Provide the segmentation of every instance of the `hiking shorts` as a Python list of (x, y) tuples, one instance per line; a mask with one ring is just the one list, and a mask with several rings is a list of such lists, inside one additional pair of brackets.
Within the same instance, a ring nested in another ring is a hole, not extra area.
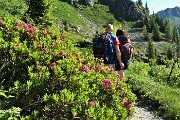
[(124, 70), (128, 69), (130, 62), (130, 60), (126, 60), (128, 61), (122, 61), (124, 65), (124, 68), (121, 69), (121, 68), (118, 61), (117, 60), (116, 68), (114, 69), (119, 70)]

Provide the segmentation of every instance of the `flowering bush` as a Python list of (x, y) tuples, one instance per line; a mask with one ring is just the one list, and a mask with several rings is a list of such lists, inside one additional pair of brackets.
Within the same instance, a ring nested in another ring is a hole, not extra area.
[[(5, 18), (4, 20), (0, 20), (0, 54), (1, 58), (0, 65), (1, 66), (0, 73), (1, 71), (0, 79), (3, 80), (1, 85), (3, 89), (9, 90), (9, 94), (15, 97), (11, 104), (22, 109), (20, 118), (39, 119), (78, 119), (124, 119), (130, 115), (131, 115), (134, 109), (132, 105), (136, 98), (123, 80), (119, 80), (119, 75), (113, 70), (103, 64), (101, 60), (97, 60), (92, 56), (85, 56), (76, 48), (71, 43), (71, 41), (66, 38), (63, 33), (53, 33), (53, 31), (43, 30), (38, 29), (38, 27), (19, 21), (15, 21), (9, 18)], [(7, 105), (2, 109), (8, 109)]]

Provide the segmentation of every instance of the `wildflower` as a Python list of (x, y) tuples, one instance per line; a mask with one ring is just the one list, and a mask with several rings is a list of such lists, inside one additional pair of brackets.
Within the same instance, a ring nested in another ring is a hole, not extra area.
[(46, 49), (45, 52), (45, 54), (48, 54), (49, 52), (50, 51)]
[(34, 34), (30, 34), (29, 37), (30, 38), (35, 38), (35, 35)]
[(29, 28), (28, 32), (32, 33), (33, 32), (36, 30), (36, 27), (31, 27), (33, 28)]
[(102, 86), (108, 88), (108, 89), (111, 88), (110, 81), (110, 80), (105, 78), (103, 81), (103, 82)]
[(56, 66), (56, 62), (52, 62), (51, 64), (52, 66)]
[(95, 106), (95, 102), (94, 101), (90, 101), (89, 104), (93, 106)]
[(52, 34), (52, 32), (50, 31), (47, 32), (48, 34)]
[(63, 35), (65, 34), (61, 34), (61, 38), (62, 40), (66, 40), (65, 36)]
[(0, 20), (0, 24), (1, 24), (5, 21), (2, 20)]
[(99, 65), (99, 68), (102, 69), (104, 67), (101, 65)]
[(32, 27), (32, 24), (27, 24), (28, 27)]
[(15, 26), (15, 30), (19, 31), (20, 30), (19, 26)]
[(131, 110), (131, 105), (128, 105), (126, 109), (129, 111)]
[(41, 33), (45, 35), (47, 34), (47, 31), (43, 30), (41, 30)]
[(59, 53), (61, 55), (59, 56), (66, 57), (66, 53), (62, 51)]
[(37, 46), (38, 48), (42, 48), (42, 44), (38, 44)]
[(117, 75), (119, 80), (123, 80), (122, 79), (120, 75), (119, 73), (118, 75)]
[(21, 43), (16, 43), (16, 46), (21, 46)]
[(90, 70), (88, 66), (84, 65), (80, 67), (80, 70), (82, 70), (86, 72), (89, 72)]

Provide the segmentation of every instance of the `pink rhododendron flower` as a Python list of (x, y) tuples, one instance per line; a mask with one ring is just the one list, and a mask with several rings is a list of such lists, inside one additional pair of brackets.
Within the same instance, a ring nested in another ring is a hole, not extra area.
[(56, 66), (57, 65), (56, 62), (52, 62), (51, 64), (52, 66)]
[(105, 78), (103, 81), (103, 82), (102, 86), (108, 88), (108, 89), (111, 88), (110, 81), (110, 80)]
[(73, 50), (69, 50), (69, 52), (73, 52)]
[(61, 38), (62, 40), (66, 40), (65, 36), (63, 35), (65, 34), (61, 34)]
[(27, 24), (28, 27), (32, 27), (32, 24)]
[(129, 111), (131, 110), (131, 105), (128, 105), (126, 109)]
[(125, 103), (126, 101), (123, 97), (121, 100), (122, 103)]
[(31, 27), (33, 28), (29, 28), (28, 31), (29, 32), (31, 33), (35, 31), (36, 29), (36, 27)]
[(59, 53), (61, 55), (59, 56), (66, 57), (66, 53), (62, 51)]
[(0, 20), (0, 24), (1, 24), (5, 21), (2, 20)]
[(93, 106), (95, 106), (95, 102), (94, 101), (90, 101), (89, 104)]
[(52, 32), (50, 31), (47, 32), (48, 34), (52, 34)]
[(125, 101), (125, 103), (124, 103), (126, 106), (130, 104), (130, 102), (129, 101)]
[(47, 31), (43, 30), (41, 30), (41, 33), (45, 35), (47, 34)]
[(80, 63), (81, 59), (80, 57), (79, 57), (76, 58)]
[(30, 38), (35, 38), (35, 35), (34, 34), (30, 34), (29, 37)]
[(118, 84), (115, 80), (114, 85), (114, 86), (118, 86), (116, 85)]
[(58, 81), (60, 81), (60, 78), (57, 78)]
[(99, 65), (99, 68), (102, 69), (104, 67), (101, 65)]
[(15, 26), (15, 30), (19, 31), (20, 30), (19, 26)]
[(29, 28), (27, 24), (25, 23), (23, 23), (22, 26), (24, 29)]
[(42, 45), (40, 44), (37, 45), (38, 48), (42, 48)]
[(50, 51), (46, 49), (45, 52), (45, 54), (48, 54), (49, 52)]
[(120, 75), (119, 73), (118, 75), (117, 75), (119, 80), (123, 80), (122, 79)]
[(21, 46), (21, 43), (16, 43), (16, 46)]
[(80, 70), (82, 70), (86, 72), (89, 72), (90, 70), (88, 66), (84, 65), (83, 64), (80, 68)]

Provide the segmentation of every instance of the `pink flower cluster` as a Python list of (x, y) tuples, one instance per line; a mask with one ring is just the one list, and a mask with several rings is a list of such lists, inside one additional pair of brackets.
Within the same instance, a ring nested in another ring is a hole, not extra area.
[(46, 49), (44, 52), (46, 53), (44, 54), (48, 54), (49, 52), (50, 51)]
[(42, 44), (38, 44), (37, 46), (38, 48), (42, 48)]
[(129, 110), (131, 110), (131, 102), (128, 101), (123, 98), (122, 97), (121, 101), (125, 106), (126, 104), (126, 109)]
[(108, 79), (106, 77), (103, 81), (103, 82), (102, 86), (109, 89), (111, 88), (110, 82), (112, 82)]
[(1, 24), (5, 21), (2, 20), (0, 20), (0, 24)]
[(95, 106), (95, 102), (94, 101), (90, 101), (89, 104), (93, 106)]
[(52, 62), (51, 64), (52, 66), (56, 66), (57, 65), (56, 62)]
[(15, 28), (14, 26), (15, 30), (19, 31), (20, 30), (19, 26), (15, 26)]
[(26, 32), (30, 32), (31, 33), (35, 31), (36, 29), (36, 27), (34, 26), (31, 25), (33, 24), (29, 24), (23, 23), (22, 26), (26, 31)]
[(82, 70), (86, 72), (87, 73), (90, 71), (89, 67), (85, 65), (82, 65), (80, 68), (80, 70)]
[(21, 43), (16, 43), (17, 48), (18, 47), (21, 46)]
[(61, 38), (62, 40), (66, 40), (65, 36), (63, 35), (65, 34), (61, 34)]
[(59, 52), (59, 55), (62, 57), (66, 57), (66, 53), (64, 51), (60, 51), (62, 52)]

